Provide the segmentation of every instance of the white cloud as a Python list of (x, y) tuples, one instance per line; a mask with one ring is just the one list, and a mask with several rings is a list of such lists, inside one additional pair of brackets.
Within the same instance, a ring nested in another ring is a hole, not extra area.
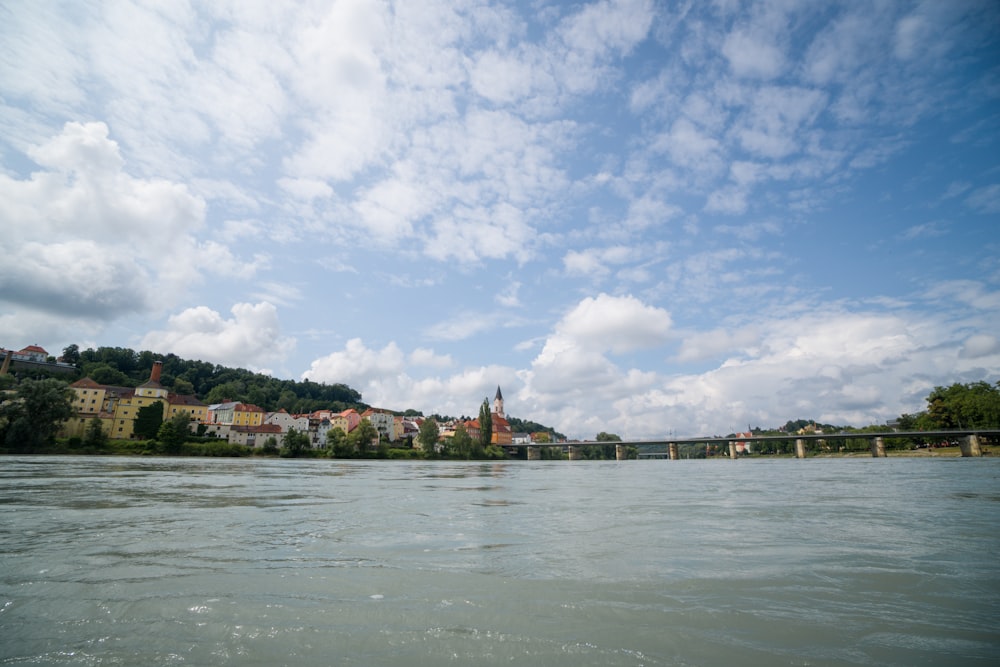
[(110, 138), (106, 124), (69, 122), (60, 134), (27, 152), (45, 170), (35, 171), (27, 180), (0, 175), (0, 218), (6, 231), (0, 242), (8, 259), (0, 264), (4, 290), (0, 299), (33, 308), (108, 319), (154, 307), (153, 293), (168, 306), (195, 284), (205, 271), (228, 276), (248, 276), (255, 266), (236, 259), (227, 247), (212, 241), (199, 242), (195, 235), (204, 225), (207, 204), (181, 184), (160, 179), (136, 178), (127, 173), (117, 143)]
[(752, 35), (742, 31), (737, 31), (730, 34), (723, 45), (723, 53), (728, 60), (733, 72), (738, 76), (765, 79), (771, 79), (780, 75), (785, 68), (785, 57), (780, 47), (773, 41), (773, 35)]
[(681, 362), (701, 361), (708, 359), (713, 359), (739, 351), (750, 349), (756, 349), (760, 343), (760, 334), (756, 327), (733, 326), (733, 327), (695, 333), (683, 339), (676, 358)]
[(439, 355), (430, 349), (424, 348), (418, 348), (409, 354), (409, 360), (412, 365), (437, 368), (447, 368), (454, 365), (454, 361), (450, 355)]
[(149, 332), (142, 340), (140, 348), (155, 350), (162, 353), (173, 353), (183, 358), (203, 360), (236, 367), (248, 365), (254, 370), (261, 370), (268, 364), (282, 363), (294, 349), (296, 342), (294, 338), (282, 336), (277, 309), (267, 301), (255, 304), (239, 303), (231, 307), (232, 318), (225, 319), (216, 311), (204, 306), (190, 308), (170, 317), (165, 330)]
[(974, 334), (964, 341), (959, 353), (959, 356), (964, 359), (978, 359), (994, 355), (1000, 354), (1000, 339), (993, 335), (987, 334)]
[[(660, 345), (666, 341), (672, 325), (670, 314), (662, 309), (646, 305), (632, 296), (616, 297), (601, 293), (598, 297), (584, 299), (565, 315), (556, 328), (555, 337), (561, 339), (557, 347), (565, 343), (585, 349), (601, 352), (608, 351), (617, 353)], [(544, 350), (539, 358), (545, 358)]]
[(303, 373), (303, 378), (318, 382), (334, 383), (339, 382), (363, 387), (372, 376), (391, 376), (404, 371), (406, 358), (396, 343), (391, 342), (380, 350), (368, 349), (360, 338), (354, 338), (347, 341), (344, 350), (332, 353), (313, 361), (309, 370)]

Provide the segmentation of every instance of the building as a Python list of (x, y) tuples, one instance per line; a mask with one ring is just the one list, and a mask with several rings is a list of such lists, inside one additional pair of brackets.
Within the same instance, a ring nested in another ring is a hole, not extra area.
[(17, 351), (0, 348), (0, 356), (3, 360), (0, 369), (0, 375), (13, 371), (24, 370), (22, 371), (42, 370), (48, 373), (72, 373), (77, 370), (74, 365), (60, 361), (49, 361), (50, 356), (44, 348), (36, 345), (30, 345)]
[(67, 436), (83, 436), (88, 422), (95, 417), (101, 418), (103, 431), (110, 437), (118, 439), (130, 439), (134, 437), (135, 420), (142, 408), (156, 404), (162, 405), (162, 418), (165, 422), (178, 413), (187, 413), (192, 422), (206, 421), (207, 406), (194, 397), (172, 393), (160, 383), (163, 362), (156, 361), (153, 365), (149, 379), (137, 388), (102, 385), (89, 378), (84, 378), (69, 385), (75, 395), (71, 402), (76, 414), (64, 423), (61, 433)]
[(227, 424), (233, 426), (259, 426), (263, 424), (266, 413), (260, 406), (238, 402), (228, 401), (223, 403), (208, 405), (206, 423), (217, 424)]
[(381, 410), (370, 408), (361, 413), (362, 420), (368, 420), (379, 433), (381, 438), (391, 442), (396, 441), (396, 431), (394, 427), (395, 423), (394, 417), (391, 413)]

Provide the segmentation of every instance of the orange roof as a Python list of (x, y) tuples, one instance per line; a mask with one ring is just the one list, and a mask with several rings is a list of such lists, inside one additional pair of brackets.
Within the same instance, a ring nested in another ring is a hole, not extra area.
[(93, 389), (104, 388), (104, 385), (100, 384), (88, 377), (85, 377), (71, 384), (70, 383), (70, 387), (77, 388), (89, 388)]

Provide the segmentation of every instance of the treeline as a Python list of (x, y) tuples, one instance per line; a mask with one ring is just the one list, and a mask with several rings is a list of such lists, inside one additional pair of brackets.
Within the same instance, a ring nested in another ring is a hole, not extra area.
[(80, 351), (74, 344), (64, 349), (63, 360), (76, 366), (79, 372), (70, 380), (88, 377), (101, 384), (116, 386), (135, 387), (149, 379), (155, 361), (162, 362), (161, 384), (177, 394), (192, 395), (209, 405), (229, 400), (255, 404), (269, 411), (284, 409), (290, 413), (303, 413), (321, 409), (342, 410), (349, 408), (362, 410), (370, 406), (363, 402), (360, 392), (344, 384), (330, 384), (280, 379), (241, 368), (233, 368), (201, 361), (183, 359), (173, 354), (163, 354), (118, 347), (102, 347)]

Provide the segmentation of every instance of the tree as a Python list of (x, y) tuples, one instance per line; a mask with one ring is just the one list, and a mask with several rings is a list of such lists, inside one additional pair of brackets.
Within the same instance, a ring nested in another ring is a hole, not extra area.
[(105, 385), (122, 386), (134, 385), (126, 374), (106, 363), (98, 363), (94, 364), (88, 363), (83, 366), (83, 373), (99, 384)]
[(208, 404), (216, 404), (231, 401), (242, 402), (246, 400), (245, 394), (246, 388), (244, 382), (234, 381), (218, 384), (211, 389), (205, 397), (204, 402)]
[(103, 428), (103, 423), (99, 417), (93, 417), (88, 423), (83, 440), (83, 444), (88, 447), (95, 448), (101, 448), (107, 443), (108, 437)]
[(453, 455), (458, 457), (467, 459), (471, 456), (473, 445), (473, 440), (463, 425), (459, 424), (455, 429), (455, 433), (451, 441), (451, 450)]
[(417, 440), (425, 454), (432, 455), (436, 452), (436, 447), (440, 433), (439, 427), (437, 421), (431, 418), (426, 418), (420, 425), (418, 433)]
[(72, 344), (64, 348), (61, 357), (64, 362), (77, 366), (80, 361), (80, 353), (78, 345)]
[[(617, 459), (616, 445), (605, 445), (598, 447), (587, 447), (585, 452), (586, 458), (599, 459)], [(621, 437), (616, 434), (604, 432), (599, 432), (594, 439), (599, 442), (621, 442)]]
[(379, 439), (379, 433), (369, 420), (365, 419), (349, 434), (348, 439), (361, 455), (366, 455), (370, 453), (374, 443)]
[(3, 441), (8, 448), (15, 451), (30, 451), (51, 443), (62, 423), (74, 415), (72, 404), (73, 392), (65, 383), (57, 379), (45, 379), (41, 380), (24, 380), (18, 387), (14, 398), (0, 404), (0, 427), (3, 431)]
[(262, 446), (262, 450), (264, 453), (271, 454), (278, 453), (279, 449), (278, 444), (276, 437), (272, 435), (267, 438), (264, 442)]
[(488, 399), (484, 399), (479, 412), (479, 423), (480, 429), (478, 442), (478, 446), (472, 454), (477, 458), (481, 457), (485, 451), (492, 443), (492, 419), (490, 407)]
[(339, 458), (349, 458), (354, 452), (353, 443), (349, 440), (347, 435), (343, 429), (339, 427), (331, 428), (327, 433), (327, 445), (332, 456)]
[(159, 429), (163, 422), (163, 404), (159, 401), (155, 401), (148, 405), (141, 407), (137, 412), (133, 428), (133, 434), (140, 439), (152, 439), (157, 437)]
[(309, 448), (310, 442), (308, 434), (298, 432), (295, 428), (290, 428), (284, 439), (283, 445), (281, 449), (280, 456), (293, 458), (298, 456), (307, 449)]
[(948, 429), (953, 428), (971, 428), (994, 427), (1000, 425), (1000, 382), (995, 386), (981, 381), (968, 384), (956, 383), (946, 388), (936, 386), (926, 400), (928, 405), (927, 416), (936, 428)]
[(195, 394), (195, 389), (193, 384), (189, 381), (182, 378), (175, 378), (173, 384), (173, 391), (177, 394), (190, 396)]
[(156, 439), (163, 444), (168, 453), (179, 453), (183, 445), (187, 440), (189, 433), (190, 418), (188, 414), (183, 412), (174, 415), (168, 420), (162, 423), (157, 432)]

